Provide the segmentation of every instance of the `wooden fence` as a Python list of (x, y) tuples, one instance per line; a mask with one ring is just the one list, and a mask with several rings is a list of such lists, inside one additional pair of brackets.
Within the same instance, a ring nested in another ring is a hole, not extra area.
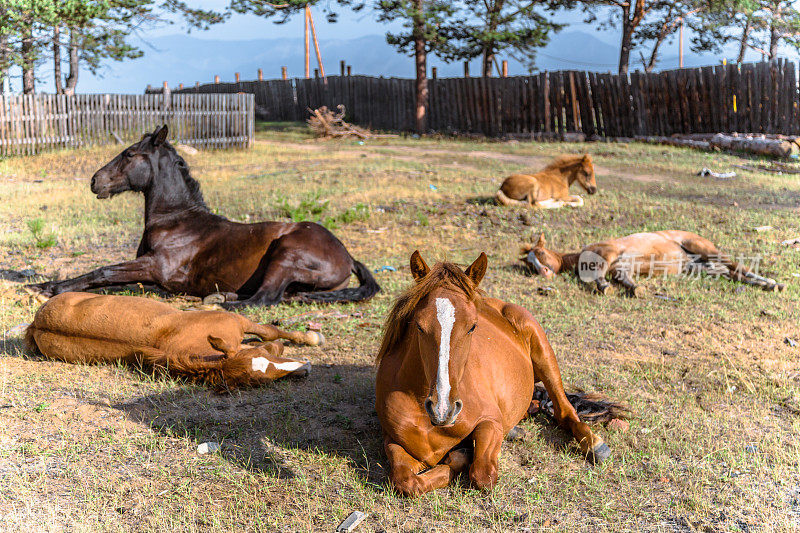
[(0, 155), (33, 154), (47, 149), (109, 143), (116, 140), (135, 141), (145, 132), (154, 130), (157, 125), (169, 124), (171, 141), (207, 148), (248, 147), (252, 141), (254, 129), (254, 95), (248, 94), (171, 95), (92, 95), (78, 95), (72, 96), (42, 94), (0, 97)]
[[(546, 72), (537, 75), (500, 78), (443, 78), (430, 80), (429, 130), (441, 132), (478, 133), (490, 136), (536, 133), (556, 135), (571, 132), (581, 132), (589, 136), (612, 137), (656, 136), (684, 133), (742, 132), (800, 134), (800, 102), (795, 64), (784, 60), (768, 63), (732, 64), (649, 73), (636, 72), (626, 75), (573, 71)], [(264, 120), (303, 120), (308, 117), (308, 109), (345, 104), (349, 121), (367, 127), (387, 130), (414, 131), (414, 80), (360, 76), (332, 76), (326, 78), (296, 79), (207, 84), (176, 91), (181, 93), (230, 92), (248, 92), (255, 95), (256, 115)]]

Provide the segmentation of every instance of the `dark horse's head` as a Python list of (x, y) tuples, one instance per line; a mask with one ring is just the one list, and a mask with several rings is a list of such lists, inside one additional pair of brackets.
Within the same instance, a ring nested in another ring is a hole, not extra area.
[(188, 170), (184, 161), (167, 142), (168, 126), (157, 127), (153, 133), (146, 133), (139, 142), (131, 145), (95, 173), (91, 180), (91, 191), (96, 194), (98, 199), (105, 199), (126, 191), (135, 191), (139, 192), (147, 190), (159, 173), (171, 166), (178, 167), (184, 174), (188, 174)]

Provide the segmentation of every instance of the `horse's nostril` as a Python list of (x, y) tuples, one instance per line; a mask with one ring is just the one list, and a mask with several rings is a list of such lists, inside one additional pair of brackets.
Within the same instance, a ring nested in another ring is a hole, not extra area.
[(454, 417), (458, 415), (462, 409), (463, 405), (462, 401), (459, 399), (454, 402), (453, 411), (453, 415)]
[(427, 412), (430, 416), (434, 416), (433, 405), (433, 404), (432, 400), (428, 399), (426, 399), (424, 403), (424, 406)]
[(96, 177), (93, 176), (91, 179), (90, 185), (93, 189), (95, 187), (96, 183)]

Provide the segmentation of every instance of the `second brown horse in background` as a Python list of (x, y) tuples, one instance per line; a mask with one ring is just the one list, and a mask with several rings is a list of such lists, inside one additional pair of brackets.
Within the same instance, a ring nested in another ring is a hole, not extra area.
[[(556, 358), (541, 326), (526, 309), (500, 300), (484, 297), (478, 286), (488, 268), (485, 253), (464, 271), (450, 263), (438, 263), (430, 269), (417, 251), (411, 256), (411, 271), (416, 283), (401, 295), (388, 316), (378, 359), (376, 383), (376, 408), (382, 428), (391, 484), (403, 495), (416, 495), (446, 486), (462, 471), (468, 470), (470, 480), (476, 488), (491, 489), (498, 480), (498, 459), (504, 436), (530, 411), (536, 382), (542, 382), (553, 405), (553, 414), (558, 424), (571, 432), (584, 455), (597, 463), (610, 456), (610, 449), (581, 419), (565, 394)], [(621, 406), (597, 398), (584, 409), (597, 421), (603, 412), (610, 419)]]
[(595, 284), (597, 291), (605, 295), (613, 289), (606, 276), (624, 287), (631, 296), (643, 297), (647, 291), (633, 280), (636, 276), (675, 275), (688, 272), (703, 271), (721, 275), (742, 283), (759, 286), (768, 291), (781, 291), (785, 289), (785, 285), (757, 274), (718, 249), (711, 241), (691, 232), (672, 230), (638, 233), (585, 246), (579, 252), (561, 253), (546, 248), (545, 235), (541, 234), (536, 244), (525, 244), (521, 250), (521, 260), (535, 273), (549, 279), (562, 272), (576, 272), (582, 281)]
[(576, 180), (590, 195), (597, 193), (597, 188), (592, 157), (588, 154), (575, 156), (562, 156), (556, 159), (539, 172), (531, 175), (523, 174), (514, 174), (506, 178), (496, 194), (497, 201), (503, 205), (517, 205), (535, 208), (550, 209), (559, 208), (564, 206), (579, 207), (584, 203), (582, 197), (569, 194), (569, 188)]

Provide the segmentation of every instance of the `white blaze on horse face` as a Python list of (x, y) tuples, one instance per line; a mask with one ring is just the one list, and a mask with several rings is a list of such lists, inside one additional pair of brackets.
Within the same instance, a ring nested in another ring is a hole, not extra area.
[(300, 368), (306, 363), (293, 361), (291, 362), (275, 363), (264, 357), (257, 357), (252, 359), (252, 369), (255, 371), (260, 371), (266, 373), (270, 365), (274, 365), (277, 370), (285, 370), (290, 372)]
[(436, 298), (437, 318), (440, 324), (441, 336), (439, 347), (439, 354), (438, 369), (436, 381), (437, 404), (436, 408), (440, 417), (444, 420), (449, 409), (449, 397), (451, 388), (449, 376), (450, 343), (452, 331), (455, 320), (455, 308), (449, 299), (445, 298)]

